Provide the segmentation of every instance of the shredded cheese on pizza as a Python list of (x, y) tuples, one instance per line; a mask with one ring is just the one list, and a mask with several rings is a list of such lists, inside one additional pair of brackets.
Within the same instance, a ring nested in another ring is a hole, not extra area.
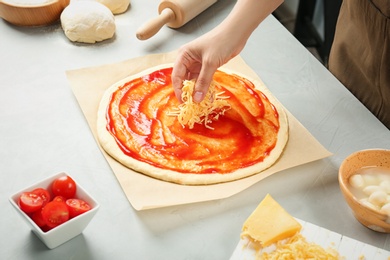
[(195, 123), (202, 124), (207, 128), (213, 130), (214, 128), (209, 125), (213, 120), (218, 120), (219, 116), (224, 114), (228, 110), (231, 108), (230, 104), (227, 102), (228, 96), (223, 96), (224, 92), (216, 93), (215, 87), (215, 83), (212, 82), (206, 95), (204, 99), (199, 103), (195, 103), (193, 100), (193, 95), (195, 84), (195, 80), (186, 80), (183, 82), (182, 93), (182, 99), (183, 103), (180, 104), (175, 111), (170, 111), (169, 114), (171, 116), (177, 116), (179, 122), (183, 127), (188, 126), (190, 130), (193, 128)]
[(278, 241), (276, 244), (276, 249), (272, 252), (269, 253), (265, 252), (258, 256), (258, 259), (267, 260), (279, 260), (302, 259), (311, 259), (315, 260), (317, 259), (338, 260), (343, 259), (335, 249), (331, 248), (325, 249), (319, 245), (314, 243), (310, 243), (304, 238), (302, 234), (296, 233), (295, 235), (289, 238), (285, 241)]

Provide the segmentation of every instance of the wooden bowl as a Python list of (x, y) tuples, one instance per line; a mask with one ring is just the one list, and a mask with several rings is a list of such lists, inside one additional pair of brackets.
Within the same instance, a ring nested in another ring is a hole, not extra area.
[(42, 26), (51, 24), (59, 20), (62, 12), (65, 7), (69, 5), (70, 0), (55, 0), (45, 3), (37, 5), (29, 4), (19, 4), (16, 0), (14, 5), (11, 0), (6, 0), (9, 2), (4, 2), (0, 0), (0, 17), (12, 24), (20, 26)]
[(372, 230), (385, 233), (390, 233), (390, 216), (367, 206), (361, 202), (352, 194), (349, 182), (349, 178), (359, 170), (364, 167), (374, 166), (381, 167), (390, 168), (390, 150), (380, 149), (371, 149), (367, 150), (362, 150), (349, 155), (342, 163), (339, 169), (339, 173), (338, 177), (340, 188), (347, 203), (352, 210), (355, 217), (360, 223)]

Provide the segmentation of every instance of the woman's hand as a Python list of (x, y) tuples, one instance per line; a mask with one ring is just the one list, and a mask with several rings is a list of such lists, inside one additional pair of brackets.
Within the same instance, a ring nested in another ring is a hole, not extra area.
[(245, 43), (245, 42), (240, 44), (236, 43), (232, 44), (232, 36), (227, 34), (222, 31), (216, 29), (183, 46), (179, 49), (178, 56), (174, 64), (172, 76), (172, 82), (176, 97), (181, 101), (181, 90), (183, 80), (196, 79), (195, 89), (193, 97), (195, 102), (201, 102), (208, 90), (214, 74), (217, 69), (239, 53), (242, 49)]
[(238, 0), (233, 9), (226, 19), (219, 25), (209, 32), (185, 45), (180, 48), (173, 67), (172, 78), (172, 83), (176, 97), (181, 101), (181, 94), (182, 82), (185, 80), (196, 79), (195, 88), (193, 96), (193, 100), (198, 103), (202, 101), (207, 92), (215, 71), (221, 66), (240, 53), (244, 47), (251, 34), (263, 20), (281, 4), (284, 0)]

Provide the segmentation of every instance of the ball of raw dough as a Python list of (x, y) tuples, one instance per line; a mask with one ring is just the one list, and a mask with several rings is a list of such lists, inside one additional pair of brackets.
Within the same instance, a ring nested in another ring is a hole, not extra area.
[(60, 18), (62, 27), (66, 35), (71, 41), (87, 43), (93, 43), (112, 38), (115, 33), (116, 28), (114, 16), (109, 8), (102, 4), (94, 1), (72, 1), (63, 11)]
[(95, 0), (103, 4), (111, 10), (113, 14), (120, 14), (125, 12), (128, 8), (130, 4), (130, 0)]

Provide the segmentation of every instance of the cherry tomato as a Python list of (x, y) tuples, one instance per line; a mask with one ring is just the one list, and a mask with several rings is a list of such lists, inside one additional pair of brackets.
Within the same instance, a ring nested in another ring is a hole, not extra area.
[(48, 203), (47, 203), (45, 207), (42, 210), (42, 217), (45, 222), (47, 226), (52, 228), (57, 226), (65, 222), (69, 219), (69, 211), (67, 206), (65, 202), (52, 201)]
[(91, 207), (88, 203), (83, 200), (79, 199), (67, 199), (66, 202), (67, 206), (68, 206), (70, 218), (76, 217), (77, 216), (81, 214), (90, 210), (91, 208)]
[(42, 198), (43, 202), (43, 206), (45, 206), (51, 199), (51, 197), (49, 191), (45, 189), (41, 188), (37, 188), (33, 190), (32, 193), (34, 193), (38, 195)]
[(75, 196), (76, 192), (76, 184), (74, 180), (71, 177), (67, 176), (62, 176), (53, 181), (52, 186), (52, 191), (55, 196), (62, 196), (66, 198), (72, 198)]
[(19, 198), (18, 204), (22, 211), (26, 213), (31, 213), (33, 212), (41, 209), (43, 204), (43, 199), (37, 194), (30, 192), (23, 192)]
[(47, 232), (51, 230), (52, 229), (54, 228), (49, 227), (46, 225), (45, 225), (42, 227), (41, 228), (43, 232)]
[(65, 197), (61, 196), (55, 196), (52, 201), (65, 202), (66, 201)]
[(33, 213), (32, 212), (31, 218), (35, 223), (37, 226), (42, 228), (43, 227), (47, 224), (46, 223), (43, 219), (42, 217), (41, 210), (38, 210)]

